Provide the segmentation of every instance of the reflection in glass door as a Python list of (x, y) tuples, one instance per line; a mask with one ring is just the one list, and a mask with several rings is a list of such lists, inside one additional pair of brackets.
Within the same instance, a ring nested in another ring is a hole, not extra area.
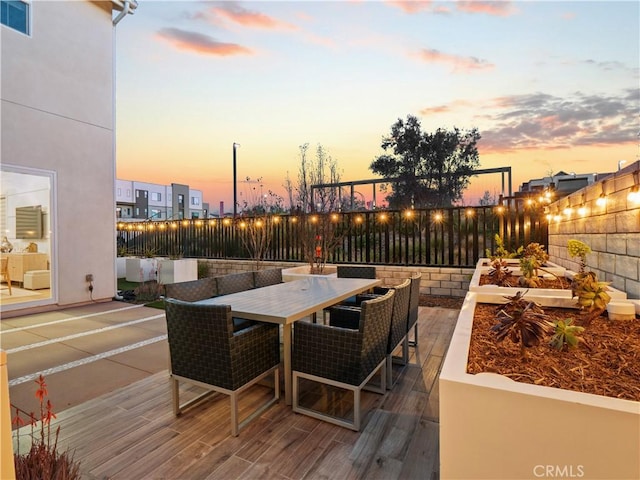
[(53, 259), (52, 218), (54, 173), (50, 172), (3, 165), (0, 182), (0, 254), (2, 269), (0, 279), (0, 304), (2, 311), (6, 311), (52, 303), (55, 297), (55, 289), (52, 272)]

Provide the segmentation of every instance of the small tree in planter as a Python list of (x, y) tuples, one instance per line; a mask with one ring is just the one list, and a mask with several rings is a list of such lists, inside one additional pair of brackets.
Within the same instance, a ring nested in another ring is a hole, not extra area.
[(311, 186), (321, 184), (336, 183), (340, 181), (337, 163), (327, 153), (321, 145), (317, 147), (315, 161), (309, 161), (307, 157), (308, 143), (300, 146), (300, 165), (298, 175), (298, 184), (295, 188), (288, 176), (285, 184), (292, 207), (294, 231), (300, 245), (302, 257), (309, 265), (310, 273), (322, 274), (327, 262), (334, 250), (341, 245), (346, 229), (338, 212), (340, 208), (340, 200), (338, 189), (329, 187), (316, 189), (312, 192)]

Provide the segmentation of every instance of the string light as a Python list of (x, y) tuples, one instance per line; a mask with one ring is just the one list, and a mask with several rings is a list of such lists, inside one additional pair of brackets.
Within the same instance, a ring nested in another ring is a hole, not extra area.
[(596, 205), (600, 207), (604, 207), (605, 206), (607, 201), (605, 193), (605, 181), (603, 181), (601, 185), (602, 190), (600, 195), (596, 201)]
[(627, 197), (630, 202), (636, 203), (640, 203), (640, 180), (639, 182), (640, 171), (636, 170), (633, 174), (634, 184), (631, 188)]
[(587, 214), (587, 210), (585, 204), (584, 206), (584, 202), (583, 204), (581, 204), (577, 211), (580, 216), (583, 217)]

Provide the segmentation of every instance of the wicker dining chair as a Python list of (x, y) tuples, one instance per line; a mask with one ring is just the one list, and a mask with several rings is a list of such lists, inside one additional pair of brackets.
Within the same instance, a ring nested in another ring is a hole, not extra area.
[[(168, 340), (170, 351), (171, 376), (174, 414), (179, 415), (187, 408), (202, 401), (213, 393), (218, 392), (229, 396), (231, 405), (231, 431), (233, 436), (237, 436), (240, 429), (278, 401), (280, 394), (278, 369), (280, 361), (279, 329), (277, 324), (257, 323), (239, 331), (234, 331), (230, 305), (200, 305), (167, 298), (165, 304)], [(239, 394), (272, 373), (274, 374), (274, 396), (243, 420), (239, 422), (238, 409), (238, 400)], [(179, 385), (182, 382), (194, 384), (206, 388), (207, 392), (181, 405), (179, 397)]]
[[(417, 323), (419, 310), (420, 294), (420, 285), (422, 274), (421, 272), (416, 272), (411, 276), (410, 302), (407, 320), (407, 335), (403, 347), (402, 359), (401, 363), (405, 364), (409, 362), (409, 347), (414, 348), (415, 357), (415, 363), (419, 364), (418, 327)], [(374, 298), (385, 293), (389, 287), (374, 287), (373, 292), (361, 294), (357, 295), (356, 304), (368, 299)], [(414, 331), (413, 340), (409, 340), (409, 334), (413, 328)]]
[[(420, 297), (420, 286), (422, 274), (418, 272), (411, 276), (411, 282), (409, 312), (407, 323), (407, 338), (403, 346), (403, 358), (405, 362), (409, 362), (409, 347), (414, 347), (415, 360), (416, 364), (420, 364), (418, 338), (418, 320)], [(412, 329), (414, 330), (413, 340), (409, 340), (409, 334)]]
[[(409, 313), (411, 280), (407, 279), (399, 285), (388, 288), (386, 293), (391, 290), (395, 291), (391, 326), (388, 339), (386, 354), (386, 372), (387, 376), (386, 385), (389, 390), (396, 384), (397, 378), (393, 380), (393, 361), (395, 360), (402, 365), (406, 364), (404, 358), (397, 358), (393, 356), (393, 352), (401, 345), (403, 346), (403, 352), (407, 337), (407, 322)], [(346, 328), (358, 328), (358, 320), (360, 307), (342, 306), (338, 306), (333, 309), (330, 319), (330, 325)], [(371, 299), (376, 297), (368, 297)]]
[(276, 284), (283, 283), (282, 268), (272, 268), (270, 269), (254, 271), (254, 282), (255, 288), (259, 288), (267, 286)]
[(215, 277), (208, 277), (201, 279), (190, 281), (167, 284), (164, 286), (165, 290), (165, 297), (172, 298), (184, 301), (193, 302), (217, 296), (217, 285)]
[[(292, 360), (293, 380), (293, 411), (358, 431), (361, 426), (361, 391), (379, 370), (381, 373), (380, 388), (368, 387), (366, 389), (381, 393), (386, 393), (386, 351), (391, 322), (394, 292), (390, 291), (386, 295), (362, 303), (357, 330), (303, 322), (295, 323)], [(305, 379), (353, 391), (353, 422), (300, 404), (300, 379)]]
[[(349, 265), (338, 265), (336, 271), (337, 278), (353, 278), (372, 279), (376, 279), (376, 268), (371, 266)], [(359, 304), (357, 296), (352, 296), (338, 303), (337, 305), (345, 305), (358, 306)], [(323, 320), (325, 324), (327, 315), (331, 315), (332, 306), (323, 309)]]
[(234, 273), (216, 277), (217, 283), (217, 291), (218, 295), (225, 295), (249, 290), (255, 288), (254, 277), (254, 272), (248, 271), (249, 272)]

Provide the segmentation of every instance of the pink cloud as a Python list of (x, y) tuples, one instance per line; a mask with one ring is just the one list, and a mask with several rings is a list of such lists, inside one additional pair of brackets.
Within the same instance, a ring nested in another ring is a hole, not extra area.
[(473, 57), (466, 57), (444, 53), (434, 49), (423, 49), (416, 55), (423, 61), (429, 63), (435, 63), (448, 64), (453, 66), (454, 72), (460, 72), (458, 71), (468, 72), (478, 70), (485, 70), (494, 68), (496, 66), (487, 61)]
[(426, 1), (406, 0), (387, 0), (386, 3), (401, 10), (405, 13), (410, 14), (417, 13), (421, 11), (428, 10), (430, 7), (432, 2), (430, 0)]
[(498, 16), (507, 16), (513, 14), (513, 9), (510, 1), (492, 1), (474, 0), (472, 1), (460, 1), (456, 2), (456, 8), (460, 11), (471, 13), (479, 13)]
[(253, 54), (251, 50), (238, 44), (220, 42), (209, 36), (200, 33), (173, 28), (163, 28), (157, 32), (157, 37), (167, 42), (177, 49), (205, 55), (224, 56)]
[(470, 102), (465, 100), (457, 100), (448, 104), (435, 106), (431, 107), (426, 107), (420, 110), (420, 114), (424, 116), (432, 115), (437, 114), (443, 114), (452, 112), (474, 105)]
[(217, 15), (222, 17), (232, 22), (246, 27), (250, 27), (266, 29), (283, 30), (294, 30), (298, 28), (294, 25), (280, 21), (262, 13), (248, 10), (234, 3), (229, 2), (217, 7), (214, 7), (210, 10)]

